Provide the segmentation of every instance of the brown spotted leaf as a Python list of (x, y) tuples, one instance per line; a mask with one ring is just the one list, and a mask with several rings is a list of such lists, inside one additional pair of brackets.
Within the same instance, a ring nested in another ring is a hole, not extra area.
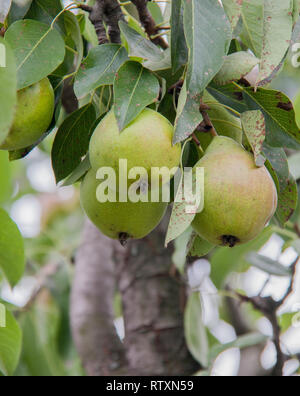
[[(181, 177), (175, 199), (168, 229), (165, 244), (166, 246), (173, 240), (180, 236), (192, 223), (197, 213), (200, 213), (204, 207), (204, 170), (199, 170), (200, 173), (196, 175), (193, 171), (192, 175), (190, 171), (186, 171)], [(200, 190), (197, 190), (196, 196), (201, 202), (197, 202), (193, 198), (189, 199), (189, 197), (193, 197), (195, 189), (196, 177), (199, 184)], [(192, 183), (188, 183), (189, 175), (192, 176)]]
[(173, 139), (173, 144), (179, 143), (187, 138), (195, 131), (196, 127), (200, 124), (203, 119), (201, 114), (199, 110), (201, 97), (201, 94), (192, 95), (190, 92), (187, 92), (186, 85), (186, 80), (179, 96), (179, 101), (177, 111), (177, 115), (175, 123), (175, 131)]
[(294, 212), (297, 206), (298, 199), (297, 186), (295, 181), (292, 175), (290, 174), (289, 169), (287, 158), (283, 148), (276, 148), (269, 146), (265, 143), (263, 149), (263, 151), (269, 162), (271, 166), (272, 170), (276, 175), (278, 179), (279, 188), (278, 195), (278, 207), (276, 213), (276, 217), (281, 225), (283, 227), (290, 218)]
[(235, 92), (235, 94), (241, 93), (243, 98), (248, 106), (249, 110), (260, 110), (263, 112), (265, 119), (267, 132), (266, 141), (270, 146), (279, 147), (283, 146), (289, 148), (299, 150), (300, 146), (300, 132), (296, 122), (293, 105), (288, 97), (283, 93), (275, 90), (260, 88), (258, 88), (256, 92), (255, 89), (251, 87), (245, 87), (235, 84), (233, 89), (231, 84), (227, 89), (231, 87)]
[(242, 9), (242, 13), (243, 29), (240, 35), (240, 37), (245, 45), (252, 50), (256, 57), (260, 58), (262, 51), (262, 43), (264, 32), (264, 0), (243, 0)]
[(262, 154), (263, 144), (265, 140), (266, 134), (266, 129), (265, 120), (264, 116), (261, 111), (257, 110), (258, 111), (248, 111), (242, 114), (241, 118), (243, 129), (246, 135), (251, 147), (254, 154), (255, 162), (258, 167), (264, 166), (265, 160)]
[(223, 5), (233, 30), (235, 29), (238, 23), (241, 16), (241, 15), (243, 0), (222, 0)]
[(242, 51), (231, 54), (225, 58), (225, 61), (221, 69), (214, 78), (212, 82), (219, 86), (228, 84), (233, 81), (237, 81), (241, 79), (251, 72), (255, 66), (259, 63), (259, 59), (249, 53), (244, 51)]
[(270, 76), (281, 62), (285, 55), (289, 47), (292, 34), (293, 24), (293, 0), (264, 0), (264, 27), (263, 44), (261, 56), (260, 72), (257, 80), (257, 84)]

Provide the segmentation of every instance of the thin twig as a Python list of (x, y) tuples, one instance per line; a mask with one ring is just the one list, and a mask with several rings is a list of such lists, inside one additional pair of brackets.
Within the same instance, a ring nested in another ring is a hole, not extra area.
[(195, 134), (195, 132), (192, 136), (193, 141), (198, 145), (196, 146), (201, 146), (201, 143)]
[(291, 266), (291, 281), (288, 290), (280, 301), (276, 301), (271, 297), (263, 297), (259, 296), (250, 298), (239, 293), (235, 293), (242, 303), (243, 302), (251, 303), (254, 308), (262, 313), (270, 322), (272, 326), (273, 332), (273, 339), (275, 346), (277, 354), (277, 362), (274, 368), (273, 372), (273, 376), (283, 376), (283, 371), (285, 362), (290, 358), (282, 351), (281, 342), (281, 329), (278, 320), (277, 314), (278, 310), (286, 301), (292, 293), (294, 289), (295, 278), (297, 266), (299, 259), (298, 257)]
[(211, 121), (209, 116), (207, 112), (208, 109), (209, 111), (209, 106), (205, 105), (202, 101), (202, 99), (201, 98), (200, 111), (200, 112), (202, 115), (206, 131), (209, 131), (213, 137), (219, 136)]
[(299, 258), (297, 258), (293, 263), (291, 266), (291, 281), (288, 289), (283, 298), (277, 303), (279, 308), (283, 305), (284, 305), (287, 300), (293, 292), (294, 290), (295, 279), (296, 275), (297, 265), (299, 261)]

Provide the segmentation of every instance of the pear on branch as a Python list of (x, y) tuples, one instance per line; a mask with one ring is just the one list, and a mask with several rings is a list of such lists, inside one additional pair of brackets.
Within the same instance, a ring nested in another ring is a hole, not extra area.
[(168, 203), (162, 202), (151, 202), (151, 193), (149, 190), (149, 202), (131, 202), (128, 198), (127, 202), (120, 202), (119, 195), (116, 191), (111, 191), (113, 197), (115, 193), (116, 202), (109, 201), (105, 202), (100, 202), (99, 198), (103, 198), (104, 194), (100, 192), (100, 197), (98, 187), (101, 182), (96, 177), (96, 171), (90, 170), (81, 184), (81, 204), (87, 215), (90, 219), (103, 234), (113, 239), (118, 239), (121, 243), (125, 243), (129, 239), (139, 239), (143, 238), (156, 228), (162, 219), (167, 209)]
[(17, 99), (17, 105), (13, 124), (5, 141), (1, 144), (0, 149), (12, 151), (28, 147), (37, 142), (46, 131), (50, 124), (54, 113), (54, 92), (49, 80), (46, 78), (29, 87), (23, 89), (18, 92)]
[(271, 219), (276, 211), (278, 198), (275, 184), (266, 167), (257, 167), (252, 154), (248, 153), (240, 144), (227, 137), (219, 136), (214, 138), (202, 159), (197, 163), (196, 167), (203, 167), (205, 174), (204, 209), (201, 213), (197, 214), (193, 223), (193, 228), (203, 238), (213, 244), (232, 247), (245, 243), (253, 239), (261, 232)]

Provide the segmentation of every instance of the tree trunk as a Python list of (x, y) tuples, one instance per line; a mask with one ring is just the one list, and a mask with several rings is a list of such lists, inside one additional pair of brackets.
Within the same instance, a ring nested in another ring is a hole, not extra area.
[[(164, 231), (156, 230), (151, 236), (140, 241), (131, 242), (125, 250), (118, 242), (112, 241), (100, 234), (96, 228), (88, 223), (84, 232), (82, 245), (77, 255), (75, 275), (71, 303), (71, 318), (74, 340), (86, 371), (89, 376), (112, 375), (191, 375), (200, 368), (188, 352), (184, 338), (183, 319), (183, 309), (185, 297), (185, 288), (170, 274), (172, 249), (164, 249)], [(116, 334), (113, 321), (113, 299), (116, 288), (117, 280), (122, 298), (125, 327), (125, 339), (123, 345)]]

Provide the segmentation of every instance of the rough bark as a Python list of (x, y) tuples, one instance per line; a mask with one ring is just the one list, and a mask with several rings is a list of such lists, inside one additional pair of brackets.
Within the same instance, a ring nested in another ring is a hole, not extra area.
[(115, 279), (114, 246), (114, 242), (99, 233), (99, 231), (88, 221), (83, 234), (83, 242), (78, 252), (76, 259), (76, 268), (71, 298), (71, 322), (73, 334), (73, 338), (85, 369), (89, 376), (114, 375), (124, 374), (124, 369), (126, 366), (125, 354), (122, 343), (116, 333), (114, 322), (113, 301), (116, 284)]
[[(84, 232), (82, 245), (77, 255), (71, 302), (71, 321), (75, 343), (87, 374), (91, 376), (112, 375), (191, 375), (198, 369), (198, 365), (189, 354), (184, 339), (182, 299), (185, 295), (185, 291), (170, 273), (172, 251), (163, 247), (164, 236), (160, 229), (144, 240), (130, 243), (126, 249), (121, 248), (119, 244), (101, 235), (97, 229), (89, 223)], [(116, 334), (113, 322), (113, 298), (116, 288), (116, 279), (118, 279), (123, 302), (123, 310), (126, 336), (123, 346)]]
[(188, 352), (185, 341), (183, 326), (183, 313), (186, 289), (170, 274), (171, 266), (172, 248), (164, 249), (165, 231), (158, 229), (150, 237), (143, 240), (134, 242), (130, 247), (130, 253), (125, 263), (118, 265), (120, 291), (122, 296), (126, 338), (125, 339), (126, 354), (130, 366), (133, 371), (137, 370), (143, 375), (191, 375), (199, 368)]
[(167, 42), (160, 36), (153, 38), (151, 37), (157, 35), (159, 31), (153, 18), (147, 7), (148, 0), (132, 0), (132, 3), (136, 6), (139, 16), (140, 21), (152, 42), (158, 45), (164, 49), (167, 49), (169, 46)]
[(118, 0), (97, 0), (95, 6), (94, 6), (90, 15), (90, 19), (94, 25), (97, 33), (98, 39), (100, 45), (109, 42), (104, 24), (105, 23), (108, 27), (108, 33), (111, 43), (120, 43), (121, 41), (119, 28), (118, 24), (120, 20), (125, 20), (120, 6)]

